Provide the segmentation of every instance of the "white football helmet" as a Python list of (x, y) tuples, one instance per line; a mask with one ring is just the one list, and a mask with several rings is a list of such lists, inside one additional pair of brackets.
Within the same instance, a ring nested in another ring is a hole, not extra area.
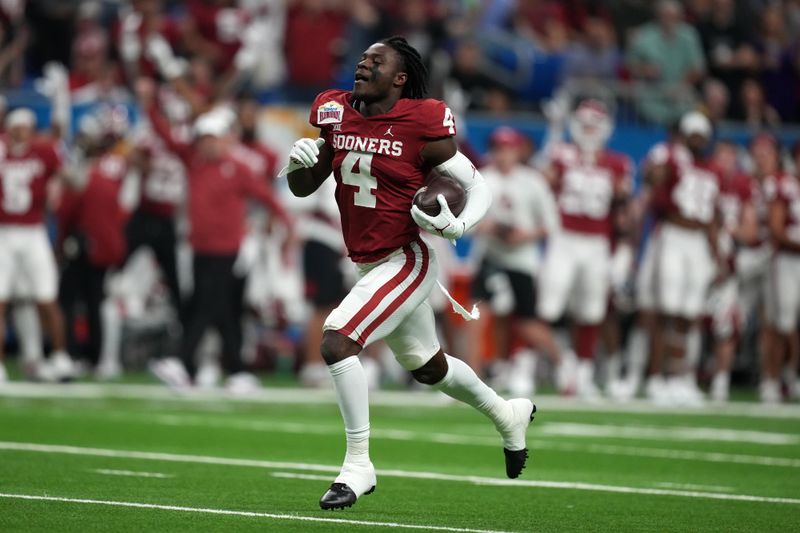
[(580, 102), (576, 109), (572, 114), (569, 120), (569, 132), (572, 139), (581, 150), (588, 152), (595, 152), (602, 149), (613, 132), (614, 123), (605, 104), (598, 100), (588, 99)]

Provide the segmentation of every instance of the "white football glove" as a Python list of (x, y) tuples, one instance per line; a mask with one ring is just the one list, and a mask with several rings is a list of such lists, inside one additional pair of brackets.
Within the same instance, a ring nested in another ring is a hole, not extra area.
[(417, 225), (429, 233), (439, 236), (452, 241), (460, 238), (464, 233), (466, 229), (466, 223), (453, 214), (444, 196), (440, 194), (437, 199), (441, 207), (440, 213), (436, 216), (431, 216), (426, 214), (415, 205), (412, 205), (411, 211), (411, 215)]
[(294, 143), (289, 154), (289, 161), (288, 172), (301, 168), (312, 168), (318, 161), (319, 149), (326, 141), (322, 138), (315, 139), (305, 138), (301, 138)]

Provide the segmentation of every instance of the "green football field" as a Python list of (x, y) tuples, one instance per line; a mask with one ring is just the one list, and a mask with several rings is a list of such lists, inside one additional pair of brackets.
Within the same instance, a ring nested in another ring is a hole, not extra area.
[(744, 403), (690, 411), (655, 409), (643, 403), (589, 405), (546, 396), (536, 399), (540, 411), (528, 434), (531, 459), (520, 480), (505, 480), (501, 447), (491, 425), (478, 414), (435, 394), (385, 392), (372, 395), (372, 457), (378, 471), (378, 489), (346, 511), (323, 512), (316, 502), (336, 474), (344, 450), (340, 417), (330, 392), (271, 388), (255, 399), (239, 400), (212, 393), (177, 396), (156, 385), (110, 385), (78, 384), (67, 386), (12, 384), (0, 388), (0, 531), (209, 531), (376, 532), (397, 530), (497, 532), (564, 531), (800, 531), (800, 406), (765, 407)]

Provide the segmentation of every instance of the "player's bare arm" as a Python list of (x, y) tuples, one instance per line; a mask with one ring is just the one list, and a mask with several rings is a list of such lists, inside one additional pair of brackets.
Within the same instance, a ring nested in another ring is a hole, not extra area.
[(316, 191), (332, 172), (332, 164), (334, 152), (330, 146), (324, 143), (324, 139), (320, 138), (315, 140), (304, 138), (296, 141), (290, 153), (290, 160), (287, 177), (290, 190), (296, 197), (306, 197)]

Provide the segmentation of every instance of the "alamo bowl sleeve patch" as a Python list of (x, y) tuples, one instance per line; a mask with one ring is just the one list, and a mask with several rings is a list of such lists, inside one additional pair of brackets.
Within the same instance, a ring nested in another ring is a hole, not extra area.
[(329, 101), (319, 106), (317, 110), (317, 124), (321, 125), (338, 123), (342, 122), (344, 110), (344, 106), (334, 101)]

